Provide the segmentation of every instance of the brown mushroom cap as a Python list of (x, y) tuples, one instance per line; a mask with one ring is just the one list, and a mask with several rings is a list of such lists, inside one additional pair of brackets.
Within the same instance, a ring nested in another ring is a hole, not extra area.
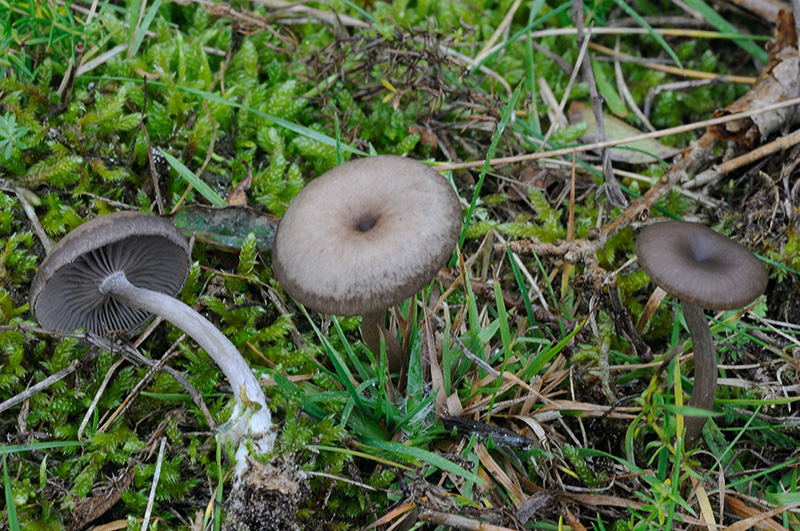
[(30, 297), (30, 311), (42, 327), (49, 330), (71, 331), (81, 327), (92, 333), (105, 333), (116, 330), (128, 330), (137, 326), (149, 317), (148, 313), (125, 305), (100, 292), (98, 286), (112, 273), (122, 270), (133, 285), (173, 296), (183, 287), (190, 265), (189, 246), (183, 235), (169, 222), (151, 214), (136, 212), (120, 212), (102, 216), (89, 221), (72, 231), (60, 241), (42, 263), (31, 286)]
[(272, 250), (274, 273), (287, 293), (303, 304), (319, 312), (338, 315), (356, 315), (381, 311), (413, 295), (428, 283), (453, 252), (461, 230), (461, 210), (458, 197), (452, 188), (437, 172), (420, 162), (396, 156), (377, 156), (348, 162), (321, 175), (303, 189), (288, 208), (277, 231)]
[(654, 283), (675, 297), (701, 307), (717, 310), (726, 310), (740, 308), (755, 300), (766, 288), (768, 277), (764, 267), (756, 256), (743, 246), (703, 225), (679, 221), (667, 221), (652, 224), (643, 229), (636, 240), (635, 249), (640, 264)]

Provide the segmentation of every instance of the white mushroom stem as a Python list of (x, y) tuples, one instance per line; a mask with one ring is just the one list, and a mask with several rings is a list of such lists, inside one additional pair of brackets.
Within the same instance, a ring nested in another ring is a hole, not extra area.
[(236, 471), (240, 473), (240, 466), (246, 467), (246, 439), (252, 439), (258, 453), (265, 454), (272, 450), (275, 435), (271, 417), (262, 388), (250, 368), (234, 345), (211, 323), (187, 305), (172, 297), (162, 293), (137, 287), (130, 283), (122, 270), (107, 277), (99, 286), (101, 293), (109, 295), (121, 303), (159, 316), (173, 324), (197, 342), (223, 371), (233, 389), (236, 405), (230, 421), (230, 428), (223, 435), (238, 445)]
[(362, 339), (367, 347), (379, 357), (381, 350), (380, 351), (381, 338), (385, 342), (386, 356), (388, 368), (390, 373), (395, 373), (401, 370), (403, 355), (402, 347), (399, 342), (396, 336), (390, 333), (384, 325), (386, 310), (382, 311), (365, 314), (362, 317)]
[[(694, 354), (694, 388), (688, 404), (691, 407), (713, 411), (717, 385), (717, 364), (713, 340), (707, 320), (702, 309), (696, 305), (682, 300), (682, 306), (684, 317), (692, 339)], [(685, 433), (684, 444), (686, 448), (690, 448), (700, 434), (707, 420), (706, 417), (685, 416)]]

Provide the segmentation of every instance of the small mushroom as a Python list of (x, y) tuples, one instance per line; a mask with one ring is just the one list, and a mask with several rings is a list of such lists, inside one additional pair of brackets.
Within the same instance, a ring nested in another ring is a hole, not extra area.
[[(44, 329), (56, 331), (71, 331), (82, 327), (92, 333), (105, 335), (115, 331), (131, 330), (154, 313), (170, 322), (194, 339), (221, 368), (233, 388), (236, 404), (226, 436), (235, 443), (245, 436), (253, 440), (259, 453), (269, 452), (275, 440), (270, 414), (262, 388), (238, 350), (215, 326), (191, 308), (174, 297), (183, 286), (190, 267), (189, 245), (182, 234), (169, 222), (154, 215), (136, 212), (122, 212), (101, 216), (83, 224), (64, 237), (43, 261), (30, 288), (30, 312)], [(242, 439), (237, 456), (237, 465), (246, 465), (246, 448)]]
[(461, 230), (461, 210), (458, 197), (452, 188), (437, 172), (420, 162), (400, 157), (383, 155), (351, 161), (322, 174), (307, 185), (295, 198), (283, 216), (276, 234), (272, 250), (274, 273), (286, 292), (302, 304), (321, 313), (349, 316), (362, 315), (362, 339), (372, 351), (379, 352), (381, 337), (386, 341), (388, 366), (392, 372), (399, 371), (402, 361), (402, 352), (398, 341), (385, 330), (383, 323), (386, 310), (416, 293), (428, 283), (452, 254)]
[[(654, 283), (665, 291), (681, 300), (684, 317), (692, 339), (695, 356), (694, 389), (688, 405), (700, 409), (713, 410), (717, 381), (717, 363), (713, 341), (708, 324), (702, 309), (729, 310), (742, 307), (752, 302), (765, 290), (768, 280), (766, 270), (756, 256), (742, 245), (702, 225), (679, 221), (668, 221), (651, 224), (643, 229), (636, 240), (635, 249), (639, 262)], [(700, 434), (707, 418), (690, 416), (685, 419), (685, 447), (690, 447)]]

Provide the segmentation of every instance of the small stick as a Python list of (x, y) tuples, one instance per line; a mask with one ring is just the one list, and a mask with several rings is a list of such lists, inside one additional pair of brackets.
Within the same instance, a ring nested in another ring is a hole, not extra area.
[(727, 77), (718, 77), (718, 78), (703, 80), (691, 80), (666, 83), (653, 87), (649, 89), (646, 97), (643, 112), (646, 117), (650, 116), (653, 103), (656, 97), (663, 92), (683, 90), (703, 87), (703, 86), (720, 84), (728, 82)]
[[(655, 131), (656, 129), (647, 118), (647, 114), (641, 111), (629, 89), (622, 70), (621, 63), (617, 58), (613, 62), (614, 66), (615, 78), (618, 88), (628, 106), (642, 124), (647, 131)], [(615, 52), (619, 51), (620, 41), (618, 37), (615, 43)]]
[(68, 366), (31, 387), (1, 403), (0, 404), (0, 413), (28, 399), (40, 391), (61, 380), (70, 374), (74, 372), (81, 363), (91, 361), (99, 354), (100, 350), (96, 349), (94, 352), (90, 353), (88, 359), (77, 360), (73, 360)]
[[(653, 70), (664, 72), (686, 78), (709, 79), (713, 79), (725, 77), (730, 83), (755, 84), (757, 80), (755, 77), (730, 75), (723, 76), (715, 73), (675, 67), (648, 61), (641, 61), (638, 63)], [(636, 60), (639, 58), (620, 52), (616, 52), (612, 49), (595, 43), (590, 43), (590, 46), (593, 50), (621, 60)]]
[(163, 459), (166, 440), (164, 436), (161, 440), (152, 483), (145, 514), (143, 520), (142, 531), (147, 531), (151, 514), (155, 499), (157, 485), (159, 481)]
[[(589, 55), (583, 55), (583, 76), (589, 88), (589, 97), (595, 120), (599, 142), (603, 142), (607, 139), (603, 111), (603, 100), (598, 91)], [(605, 181), (604, 190), (609, 204), (616, 207), (626, 207), (628, 203), (620, 188), (612, 169), (609, 148), (601, 148), (602, 172)], [(583, 3), (579, 0), (573, 0), (573, 18), (578, 29), (577, 38), (582, 45), (585, 39), (587, 46), (591, 46), (590, 37), (584, 37)]]
[[(28, 399), (32, 396), (75, 372), (80, 364), (90, 362), (103, 350), (111, 352), (120, 348), (145, 364), (153, 366), (155, 362), (143, 356), (133, 347), (127, 344), (117, 345), (107, 339), (98, 337), (91, 334), (57, 333), (46, 331), (40, 328), (26, 325), (19, 325), (15, 326), (0, 326), (0, 331), (14, 330), (48, 335), (59, 338), (68, 337), (74, 337), (86, 340), (98, 348), (91, 352), (81, 360), (75, 360), (62, 370), (46, 378), (40, 382), (5, 401), (0, 404), (0, 413)], [(190, 395), (194, 404), (200, 409), (212, 430), (216, 429), (216, 423), (211, 415), (200, 394), (180, 372), (166, 365), (163, 370), (177, 381)]]
[[(489, 166), (496, 166), (538, 160), (544, 158), (570, 155), (574, 152), (578, 153), (591, 151), (608, 147), (612, 147), (642, 140), (656, 139), (735, 121), (795, 105), (800, 103), (800, 97), (788, 100), (755, 109), (710, 119), (689, 124), (624, 138), (542, 152), (495, 158), (488, 161)], [(486, 160), (478, 160), (470, 162), (442, 164), (432, 167), (439, 172), (477, 168), (486, 164)]]
[(138, 382), (134, 388), (117, 409), (96, 432), (100, 433), (105, 432), (127, 409), (133, 401), (148, 384), (150, 383), (157, 373), (164, 369), (167, 362), (179, 351), (178, 347), (187, 335), (183, 334), (179, 338), (160, 359), (151, 365), (151, 370)]
[(79, 441), (83, 441), (83, 432), (91, 417), (98, 403), (108, 384), (111, 380), (115, 372), (126, 358), (120, 357), (108, 370), (95, 395), (92, 402), (86, 412), (77, 432), (77, 437)]
[(510, 528), (487, 523), (454, 514), (430, 510), (431, 509), (420, 509), (419, 516), (421, 520), (443, 525), (449, 526), (455, 529), (466, 531), (515, 531)]
[[(578, 57), (570, 75), (567, 86), (557, 109), (553, 111), (557, 117), (563, 116), (563, 112), (574, 83), (583, 63), (589, 43), (588, 38), (582, 42), (582, 43), (579, 49)], [(558, 120), (553, 120), (541, 143), (543, 146), (547, 144), (552, 134), (560, 124)]]
[(789, 135), (779, 137), (773, 141), (750, 151), (741, 156), (729, 160), (702, 172), (695, 177), (684, 184), (685, 188), (693, 188), (702, 186), (715, 180), (730, 172), (776, 152), (784, 150), (794, 146), (800, 143), (800, 128)]
[(35, 233), (44, 248), (46, 255), (50, 253), (53, 244), (43, 228), (32, 206), (27, 200), (26, 193), (30, 193), (25, 189), (18, 187), (14, 187), (13, 191), (21, 204), (25, 213), (28, 218)]

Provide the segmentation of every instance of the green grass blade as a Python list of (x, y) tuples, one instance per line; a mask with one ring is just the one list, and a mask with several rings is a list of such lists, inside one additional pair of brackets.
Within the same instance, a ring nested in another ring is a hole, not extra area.
[[(728, 33), (741, 34), (734, 25), (729, 22), (703, 0), (685, 0), (687, 5), (701, 14), (709, 24), (721, 32)], [(750, 40), (744, 40), (736, 39), (735, 43), (762, 63), (766, 64), (768, 60), (766, 51)]]
[(583, 327), (586, 323), (588, 319), (588, 315), (568, 335), (548, 350), (538, 355), (525, 372), (525, 378), (539, 373), (544, 367), (548, 363), (566, 346)]
[(30, 444), (18, 445), (0, 445), (0, 455), (4, 455), (13, 453), (17, 453), (31, 451), (37, 451), (61, 448), (80, 447), (86, 444), (78, 441), (52, 441), (50, 442), (35, 442)]
[(521, 91), (524, 84), (520, 83), (513, 92), (505, 108), (490, 145), (485, 157), (485, 161), (475, 188), (472, 199), (463, 224), (462, 231), (459, 241), (459, 247), (463, 247), (469, 225), (472, 219), (477, 202), (480, 196), (480, 192), (492, 159), (494, 155), (505, 128), (511, 119), (512, 114)]
[(665, 51), (675, 63), (678, 67), (683, 68), (683, 65), (677, 55), (662, 36), (655, 32), (651, 25), (635, 11), (631, 8), (625, 0), (613, 0), (613, 2), (638, 23), (643, 28), (647, 30), (649, 34)]
[(10, 531), (18, 531), (20, 529), (10, 480), (7, 468), (6, 456), (3, 455), (2, 463), (3, 471), (3, 481), (5, 496), (6, 513), (9, 524)]
[(417, 447), (408, 446), (404, 444), (365, 438), (362, 442), (362, 446), (385, 451), (405, 458), (414, 461), (427, 463), (441, 470), (445, 471), (481, 485), (485, 484), (484, 480), (475, 474), (439, 455)]
[(161, 5), (163, 0), (156, 0), (154, 4), (149, 9), (146, 15), (139, 26), (135, 31), (136, 31), (135, 37), (132, 46), (129, 50), (129, 56), (133, 56), (136, 55), (150, 26), (152, 23)]
[(528, 320), (528, 328), (535, 328), (537, 324), (525, 281), (518, 265), (507, 243), (506, 248), (508, 257), (518, 288), (520, 291)]
[(213, 206), (227, 206), (226, 201), (219, 196), (210, 186), (203, 181), (184, 165), (183, 163), (163, 149), (158, 150), (167, 160), (173, 169), (185, 180)]

